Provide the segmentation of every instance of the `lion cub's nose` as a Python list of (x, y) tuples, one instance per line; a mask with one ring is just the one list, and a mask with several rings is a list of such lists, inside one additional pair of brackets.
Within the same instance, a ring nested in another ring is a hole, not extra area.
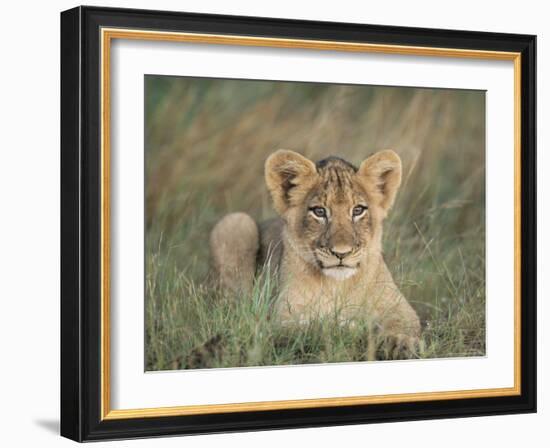
[(330, 251), (333, 255), (342, 260), (352, 252), (352, 247), (347, 245), (336, 245), (331, 248)]

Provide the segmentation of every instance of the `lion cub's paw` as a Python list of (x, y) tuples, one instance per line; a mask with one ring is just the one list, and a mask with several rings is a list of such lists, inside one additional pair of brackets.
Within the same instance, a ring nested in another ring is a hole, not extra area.
[(386, 338), (385, 347), (384, 351), (386, 354), (387, 359), (399, 360), (406, 359), (412, 359), (417, 358), (420, 346), (420, 339), (417, 335), (398, 334), (392, 335)]

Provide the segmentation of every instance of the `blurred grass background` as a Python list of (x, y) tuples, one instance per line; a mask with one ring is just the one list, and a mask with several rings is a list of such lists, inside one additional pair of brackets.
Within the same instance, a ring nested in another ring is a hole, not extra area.
[(245, 211), (258, 220), (274, 216), (263, 178), (263, 163), (270, 153), (279, 148), (294, 149), (315, 161), (334, 154), (356, 164), (378, 150), (392, 148), (403, 160), (403, 182), (394, 207), (384, 225), (384, 257), (396, 281), (424, 322), (420, 358), (474, 356), (485, 354), (485, 92), (477, 91), (172, 77), (145, 76), (146, 239), (146, 370), (185, 368), (248, 366), (385, 359), (387, 355), (382, 344), (369, 338), (368, 324), (347, 328), (328, 321), (316, 322), (299, 330), (280, 328), (274, 320), (267, 319), (271, 285), (258, 287), (252, 297), (226, 298), (222, 292), (209, 289), (204, 281), (208, 272), (208, 241), (210, 229), (226, 212)]

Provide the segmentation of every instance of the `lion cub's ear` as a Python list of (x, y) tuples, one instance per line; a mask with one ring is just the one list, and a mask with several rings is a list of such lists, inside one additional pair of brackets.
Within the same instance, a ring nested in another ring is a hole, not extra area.
[(374, 154), (362, 162), (357, 173), (366, 179), (369, 187), (375, 189), (375, 194), (380, 197), (379, 202), (380, 206), (386, 211), (390, 209), (394, 202), (397, 191), (401, 183), (402, 167), (400, 158), (393, 150), (384, 150)]
[(307, 193), (308, 188), (312, 186), (317, 176), (316, 168), (313, 162), (301, 155), (293, 151), (280, 149), (269, 156), (265, 164), (265, 178), (268, 189), (273, 199), (275, 209), (280, 214), (285, 213), (289, 207), (298, 203), (301, 197)]

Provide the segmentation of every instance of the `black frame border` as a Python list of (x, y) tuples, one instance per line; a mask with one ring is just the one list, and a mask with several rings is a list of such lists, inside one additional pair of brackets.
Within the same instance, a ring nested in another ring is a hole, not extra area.
[[(293, 20), (95, 7), (78, 7), (61, 13), (61, 435), (77, 441), (81, 441), (306, 427), (536, 412), (536, 62), (536, 36), (527, 35)], [(111, 420), (101, 420), (100, 332), (101, 288), (101, 247), (100, 121), (101, 87), (100, 31), (101, 27), (239, 35), (280, 38), (322, 40), (513, 52), (521, 53), (521, 353), (521, 395), (485, 398), (459, 399), (405, 403), (377, 404), (285, 410)]]

